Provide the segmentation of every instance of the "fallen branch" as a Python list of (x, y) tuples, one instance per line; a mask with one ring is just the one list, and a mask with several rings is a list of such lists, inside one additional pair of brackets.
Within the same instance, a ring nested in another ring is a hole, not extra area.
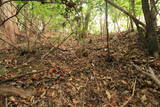
[(9, 87), (0, 87), (0, 95), (5, 96), (19, 96), (23, 98), (31, 97), (33, 93), (34, 92), (24, 90), (19, 88)]
[(43, 72), (47, 72), (44, 70), (36, 72), (31, 72), (24, 74), (14, 77), (8, 79), (2, 80), (1, 79), (0, 84), (7, 83), (5, 82), (15, 81), (13, 80), (17, 79), (21, 78), (25, 76), (29, 76), (35, 74), (37, 74)]
[(133, 97), (135, 92), (136, 83), (136, 79), (133, 85), (132, 95), (128, 98), (128, 100), (123, 103), (120, 107), (125, 107)]
[(147, 71), (149, 72), (144, 71), (138, 66), (134, 64), (132, 65), (139, 71), (152, 79), (158, 86), (160, 89), (160, 81), (156, 75), (155, 74), (152, 68), (150, 66), (149, 69)]

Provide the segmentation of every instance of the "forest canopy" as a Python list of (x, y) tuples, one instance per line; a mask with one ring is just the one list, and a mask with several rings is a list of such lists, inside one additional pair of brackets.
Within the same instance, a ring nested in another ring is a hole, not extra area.
[[(77, 21), (76, 23), (77, 19), (81, 19), (78, 21), (84, 22), (85, 18), (85, 14), (87, 14), (88, 10), (90, 14), (89, 23), (89, 32), (95, 33), (99, 32), (100, 34), (100, 27), (98, 27), (101, 22), (104, 25), (100, 25), (105, 27), (105, 2), (102, 0), (85, 0), (69, 1), (67, 5), (67, 3), (60, 0), (58, 2), (58, 0), (54, 2), (56, 3), (50, 4), (44, 4), (40, 2), (35, 2), (33, 1), (29, 2), (28, 6), (26, 6), (32, 15), (40, 18), (46, 21), (50, 19), (51, 17), (51, 21), (50, 25), (47, 25), (52, 29), (61, 29), (62, 31), (64, 24), (67, 31), (71, 31), (70, 30), (77, 26), (78, 22)], [(120, 31), (125, 30), (129, 27), (130, 27), (130, 18), (118, 10), (114, 8), (115, 7), (109, 5), (109, 10), (108, 8), (109, 14), (109, 27), (111, 32), (116, 32)], [(141, 20), (144, 21), (143, 14), (141, 6), (141, 0), (136, 0), (135, 2), (134, 13), (135, 11), (134, 15)], [(132, 11), (131, 8), (131, 4), (130, 0), (123, 0), (117, 1), (115, 0), (114, 2), (123, 8), (128, 11)], [(18, 2), (19, 4), (23, 4), (23, 2)]]

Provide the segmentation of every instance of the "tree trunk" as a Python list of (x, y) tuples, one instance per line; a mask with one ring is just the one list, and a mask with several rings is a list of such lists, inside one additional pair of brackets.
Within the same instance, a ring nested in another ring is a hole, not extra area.
[(87, 33), (88, 29), (89, 22), (91, 13), (91, 9), (92, 9), (90, 5), (87, 10), (87, 13), (86, 13), (83, 25), (82, 31), (80, 35), (81, 38), (86, 38)]
[(107, 56), (108, 58), (106, 59), (110, 58), (110, 53), (109, 40), (109, 35), (108, 22), (108, 3), (109, 2), (105, 1), (106, 6), (105, 11), (105, 15), (106, 27), (106, 31), (107, 45)]
[[(157, 3), (153, 0), (141, 0), (142, 2), (142, 7), (143, 11), (146, 24), (146, 25), (144, 24), (133, 16), (133, 15), (128, 12), (114, 3), (110, 0), (106, 0), (106, 2), (107, 2), (114, 7), (121, 11), (125, 14), (129, 16), (135, 23), (137, 27), (139, 34), (140, 32), (143, 36), (144, 29), (143, 31), (143, 27), (145, 27), (146, 35), (145, 33), (146, 39), (146, 45), (148, 49), (149, 54), (155, 56), (155, 57), (159, 57), (159, 52), (160, 48), (159, 46), (158, 37), (156, 31), (157, 24), (156, 23), (156, 8), (155, 3)], [(140, 24), (142, 26), (142, 27), (141, 26), (140, 28)]]
[(155, 56), (155, 57), (159, 57), (159, 48), (158, 37), (156, 33), (156, 26), (157, 28), (156, 20), (156, 16), (155, 12), (153, 8), (153, 1), (155, 0), (142, 0), (142, 7), (143, 11), (146, 24), (146, 41), (147, 45), (146, 43), (148, 50), (149, 54)]
[(102, 18), (101, 16), (99, 22), (100, 20), (100, 34), (102, 38), (103, 36), (103, 25)]
[[(135, 12), (135, 0), (129, 0), (131, 5), (131, 9), (130, 9), (133, 16), (136, 17)], [(130, 17), (130, 20), (131, 30), (134, 31), (134, 28), (133, 21)]]
[[(14, 17), (12, 18), (6, 22), (4, 24), (1, 28), (1, 32), (2, 30), (5, 34), (5, 37), (2, 37), (6, 40), (10, 42), (15, 44), (16, 42), (16, 36), (21, 34), (19, 32), (18, 25), (16, 24), (17, 20), (16, 17)], [(10, 4), (9, 3), (2, 5), (0, 8), (0, 22), (2, 22), (9, 17), (13, 16), (15, 13), (15, 8)], [(8, 1), (6, 0), (0, 0), (3, 2)]]

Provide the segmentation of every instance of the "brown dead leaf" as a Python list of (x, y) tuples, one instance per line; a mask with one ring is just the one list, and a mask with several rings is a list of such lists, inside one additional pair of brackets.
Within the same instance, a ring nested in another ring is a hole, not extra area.
[(34, 80), (39, 80), (39, 78), (40, 78), (38, 74), (34, 74), (30, 77)]
[(47, 71), (50, 73), (52, 73), (55, 72), (53, 73), (57, 72), (55, 68), (52, 68)]
[(24, 104), (30, 105), (30, 102), (26, 101), (24, 101)]
[(79, 107), (75, 104), (72, 104), (71, 107)]
[(154, 64), (153, 62), (154, 66), (159, 66), (160, 68), (160, 60), (155, 61)]
[(145, 106), (147, 107), (153, 107), (151, 103), (150, 103)]

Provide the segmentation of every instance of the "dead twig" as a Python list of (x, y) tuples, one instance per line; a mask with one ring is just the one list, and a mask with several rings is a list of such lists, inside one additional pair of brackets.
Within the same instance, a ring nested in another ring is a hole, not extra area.
[(22, 49), (21, 48), (16, 46), (13, 44), (1, 38), (0, 39), (0, 40), (6, 43), (14, 48), (18, 50)]
[(55, 48), (55, 50), (59, 49), (60, 46), (73, 34), (75, 33), (73, 32), (71, 33), (66, 37), (62, 40), (63, 41), (56, 46), (57, 47), (52, 47), (48, 52), (41, 57), (41, 60), (45, 58), (45, 57), (49, 55), (49, 53), (53, 51)]
[(160, 86), (160, 81), (156, 75), (155, 74), (152, 68), (150, 67), (149, 66), (148, 72), (144, 71), (138, 66), (134, 64), (132, 65), (139, 71), (152, 79), (158, 86), (159, 88)]
[(136, 79), (133, 85), (132, 95), (128, 98), (128, 100), (123, 103), (120, 107), (125, 107), (133, 97), (135, 93), (136, 81)]
[[(32, 23), (32, 26), (38, 30), (37, 39), (34, 41), (36, 42), (38, 38), (38, 36), (39, 36), (46, 41), (52, 46), (54, 47), (54, 44), (48, 40), (46, 36), (43, 34), (41, 30), (40, 31), (36, 24), (33, 23), (30, 19), (26, 17), (27, 16), (22, 13), (23, 12), (18, 13), (21, 14), (25, 19), (27, 21), (30, 23)], [(19, 21), (20, 24), (30, 32), (34, 34), (35, 30), (32, 29), (28, 27), (23, 23)], [(50, 21), (50, 20), (46, 23), (47, 25)], [(15, 6), (12, 4), (15, 8), (17, 6)], [(38, 40), (38, 41), (42, 42), (39, 40)], [(50, 19), (52, 19), (51, 17)], [(13, 21), (12, 20), (12, 22), (13, 22)]]

